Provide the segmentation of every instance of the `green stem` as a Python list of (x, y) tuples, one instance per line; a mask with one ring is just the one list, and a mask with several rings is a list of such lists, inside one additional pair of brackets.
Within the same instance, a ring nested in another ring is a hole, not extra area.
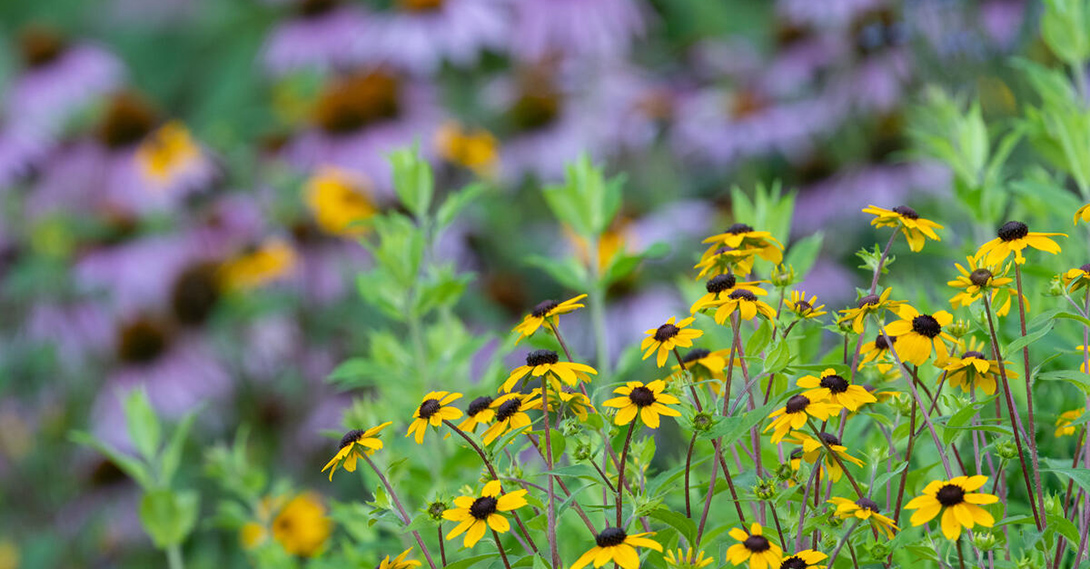
[(184, 569), (184, 565), (180, 545), (176, 544), (168, 547), (166, 551), (169, 569)]

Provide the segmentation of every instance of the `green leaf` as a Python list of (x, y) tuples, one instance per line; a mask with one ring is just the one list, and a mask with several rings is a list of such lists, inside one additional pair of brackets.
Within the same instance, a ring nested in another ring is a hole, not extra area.
[(661, 521), (672, 527), (685, 536), (689, 543), (694, 543), (697, 530), (695, 523), (690, 519), (682, 514), (674, 511), (660, 508), (652, 511), (647, 516)]
[(1079, 486), (1085, 491), (1090, 493), (1090, 469), (1053, 466), (1055, 467), (1043, 468), (1039, 469), (1043, 472), (1051, 472), (1063, 476), (1072, 481)]
[(185, 416), (175, 427), (170, 440), (162, 454), (160, 464), (160, 483), (169, 486), (180, 464), (187, 436), (197, 415), (198, 411), (192, 411)]
[(496, 554), (487, 554), (470, 557), (446, 564), (445, 569), (467, 569), (483, 561), (495, 558)]
[(526, 263), (543, 270), (556, 281), (569, 289), (582, 290), (588, 287), (589, 276), (585, 267), (573, 258), (567, 258), (562, 260), (554, 259), (538, 255), (531, 255), (526, 258)]
[(783, 371), (791, 360), (792, 356), (790, 349), (787, 342), (781, 340), (772, 347), (764, 363), (765, 368), (762, 374), (777, 373)]
[(1090, 375), (1076, 370), (1058, 370), (1054, 371), (1044, 372), (1037, 375), (1035, 379), (1039, 380), (1054, 381), (1064, 381), (1078, 388), (1090, 396)]
[(769, 320), (761, 320), (761, 323), (757, 330), (753, 332), (749, 339), (745, 344), (746, 352), (756, 354), (763, 352), (773, 338), (773, 329)]
[(1064, 537), (1071, 544), (1076, 544), (1080, 541), (1078, 528), (1071, 522), (1064, 517), (1053, 514), (1046, 515), (1048, 526), (1048, 531), (1058, 533)]
[(139, 508), (139, 515), (145, 530), (158, 548), (162, 549), (182, 543), (195, 526), (198, 517), (199, 505), (198, 494), (194, 491), (182, 491), (178, 492), (168, 489), (157, 489), (144, 493)]
[(434, 191), (434, 185), (432, 171), (429, 163), (420, 156), (418, 148), (415, 147), (397, 150), (390, 153), (389, 158), (393, 171), (394, 188), (399, 198), (409, 211), (419, 220), (423, 220), (430, 206)]
[(979, 411), (987, 406), (995, 400), (996, 396), (992, 396), (976, 402), (963, 408), (958, 411), (948, 419), (943, 427), (943, 438), (945, 444), (949, 445), (963, 429), (961, 428), (973, 418)]
[(129, 435), (139, 453), (150, 463), (155, 462), (161, 440), (161, 426), (145, 390), (137, 387), (129, 392), (124, 402), (124, 411)]
[(706, 432), (700, 434), (700, 438), (707, 439), (723, 438), (729, 443), (737, 440), (765, 419), (771, 411), (779, 405), (775, 400), (740, 416), (727, 417)]
[(151, 488), (154, 484), (150, 473), (146, 465), (137, 459), (126, 455), (109, 446), (88, 433), (80, 431), (74, 431), (69, 434), (70, 441), (90, 447), (104, 455), (116, 466), (143, 488)]
[(786, 254), (784, 264), (788, 265), (794, 268), (799, 275), (804, 275), (808, 273), (813, 266), (821, 250), (823, 242), (824, 236), (823, 232), (820, 231), (794, 242)]
[(1040, 329), (1015, 339), (1006, 346), (1002, 351), (1005, 358), (1011, 357), (1017, 352), (1039, 340), (1048, 334), (1052, 327), (1051, 322)]
[(438, 225), (438, 229), (441, 230), (449, 225), (459, 214), (464, 208), (484, 192), (486, 188), (485, 184), (477, 183), (473, 183), (449, 195), (440, 206), (436, 214), (436, 218)]

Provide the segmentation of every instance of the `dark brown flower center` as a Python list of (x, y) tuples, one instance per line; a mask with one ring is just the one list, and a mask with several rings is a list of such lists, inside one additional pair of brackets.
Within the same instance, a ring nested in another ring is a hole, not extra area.
[(805, 301), (799, 301), (794, 304), (796, 309), (799, 313), (806, 313), (811, 312), (813, 308), (811, 304)]
[(732, 292), (728, 297), (733, 300), (743, 300), (752, 302), (757, 300), (756, 295), (752, 292), (748, 290), (743, 289), (739, 289)]
[(858, 301), (857, 308), (863, 308), (867, 306), (876, 305), (880, 302), (881, 298), (877, 295), (871, 294), (863, 297)]
[(1084, 272), (1090, 273), (1090, 263), (1081, 266), (1080, 269)]
[(370, 73), (353, 75), (332, 84), (319, 98), (315, 112), (315, 120), (319, 127), (329, 134), (334, 135), (350, 134), (368, 126), (397, 117), (400, 110), (400, 98), (401, 86), (399, 80), (393, 75), (378, 70)]
[(795, 395), (788, 399), (785, 405), (785, 412), (792, 414), (804, 411), (810, 403), (810, 400), (806, 397), (802, 395)]
[(418, 412), (419, 418), (424, 419), (429, 419), (441, 409), (441, 405), (438, 399), (428, 399), (423, 401), (419, 407)]
[(188, 325), (198, 325), (204, 323), (213, 310), (220, 296), (219, 282), (216, 276), (217, 266), (211, 263), (202, 263), (191, 267), (182, 272), (174, 283), (171, 293), (171, 304), (173, 313), (179, 322)]
[(985, 355), (978, 351), (967, 351), (962, 355), (962, 359), (974, 358), (983, 360), (986, 359)]
[(559, 306), (559, 302), (552, 300), (545, 300), (537, 305), (531, 312), (532, 316), (540, 318), (544, 317)]
[(796, 448), (791, 451), (790, 456), (792, 460), (801, 458), (803, 452), (801, 448)]
[(927, 315), (919, 315), (913, 318), (912, 325), (913, 331), (928, 338), (934, 338), (941, 333), (941, 326), (934, 317)]
[(493, 400), (490, 396), (483, 396), (475, 399), (470, 403), (467, 409), (467, 415), (472, 417), (491, 406)]
[(856, 505), (863, 509), (871, 511), (876, 513), (880, 512), (878, 504), (874, 501), (868, 498), (864, 497), (856, 501)]
[(501, 422), (511, 417), (521, 409), (521, 399), (517, 398), (513, 398), (506, 401), (499, 406), (496, 413), (497, 419)]
[(689, 351), (683, 359), (683, 363), (689, 363), (697, 361), (706, 357), (710, 354), (710, 351), (706, 349), (696, 348)]
[(786, 559), (780, 564), (780, 569), (805, 569), (809, 566), (804, 560), (797, 556), (793, 556)]
[(400, 0), (399, 5), (405, 10), (419, 12), (425, 12), (438, 10), (443, 6), (444, 0)]
[(526, 357), (526, 365), (535, 367), (541, 365), (554, 364), (558, 363), (558, 354), (553, 351), (545, 349), (541, 349), (530, 352)]
[(884, 350), (889, 349), (892, 344), (896, 342), (896, 337), (894, 337), (883, 335), (878, 335), (875, 339), (875, 347), (880, 350)]
[(1026, 224), (1018, 221), (1009, 221), (1000, 228), (997, 233), (998, 237), (1003, 241), (1007, 242), (1023, 238), (1028, 235), (1028, 228)]
[(969, 279), (972, 284), (981, 287), (986, 286), (993, 275), (987, 268), (979, 268), (970, 273)]
[(943, 506), (950, 507), (964, 502), (965, 490), (959, 486), (952, 484), (948, 484), (939, 489), (936, 495), (936, 498)]
[(706, 288), (707, 292), (715, 294), (728, 290), (734, 287), (737, 281), (735, 276), (730, 273), (717, 275), (706, 282)]
[(548, 89), (540, 92), (529, 92), (523, 93), (508, 111), (509, 117), (517, 131), (524, 132), (539, 130), (555, 122), (560, 113), (561, 97)]
[(740, 223), (736, 223), (729, 227), (725, 232), (728, 233), (737, 235), (738, 234), (749, 233), (753, 231), (752, 227), (746, 224)]
[(843, 393), (847, 391), (849, 386), (849, 382), (840, 376), (835, 374), (827, 376), (821, 378), (820, 382), (820, 386), (829, 390), (835, 394)]
[(841, 444), (839, 438), (834, 435), (830, 433), (825, 432), (821, 432), (817, 434), (825, 443), (831, 446), (838, 446)]
[(680, 330), (678, 327), (672, 324), (663, 324), (656, 331), (654, 337), (655, 341), (664, 342), (676, 336)]
[(626, 531), (618, 527), (608, 527), (604, 529), (595, 538), (597, 546), (604, 548), (617, 546), (623, 543), (627, 537)]
[(892, 208), (892, 211), (907, 219), (915, 220), (919, 218), (918, 213), (912, 208), (908, 206), (903, 205)]
[(655, 393), (648, 388), (643, 386), (639, 386), (632, 389), (629, 395), (629, 399), (636, 405), (641, 408), (651, 405), (655, 402)]
[(144, 319), (140, 319), (126, 325), (120, 331), (120, 340), (118, 346), (118, 358), (124, 362), (134, 364), (147, 364), (157, 359), (166, 351), (168, 344), (167, 331), (157, 323)]
[(314, 18), (332, 11), (338, 4), (337, 0), (301, 0), (296, 8), (299, 15), (304, 18)]
[(31, 26), (24, 30), (20, 35), (19, 41), (23, 59), (26, 66), (31, 68), (44, 66), (54, 61), (64, 52), (66, 45), (62, 37), (52, 30), (38, 26)]
[(485, 520), (497, 511), (497, 506), (498, 500), (494, 497), (484, 496), (476, 499), (470, 507), (470, 514), (475, 518), (479, 520)]
[(750, 535), (743, 543), (745, 548), (754, 553), (760, 553), (770, 549), (770, 542), (764, 536), (756, 535)]
[(355, 442), (366, 432), (360, 429), (354, 429), (349, 431), (343, 436), (341, 440), (338, 448), (342, 449)]
[(107, 107), (103, 121), (100, 123), (97, 135), (100, 141), (110, 149), (122, 149), (138, 143), (155, 128), (157, 120), (156, 113), (145, 99), (133, 93), (122, 93), (114, 96)]

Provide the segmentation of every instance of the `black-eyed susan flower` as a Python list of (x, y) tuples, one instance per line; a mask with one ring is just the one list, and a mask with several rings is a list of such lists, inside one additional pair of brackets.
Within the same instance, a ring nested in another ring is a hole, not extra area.
[(859, 335), (864, 331), (864, 322), (867, 316), (878, 313), (883, 310), (887, 310), (897, 314), (904, 303), (903, 301), (893, 301), (889, 300), (893, 288), (887, 288), (878, 295), (873, 294), (862, 297), (857, 303), (857, 307), (839, 311), (843, 315), (837, 323), (851, 322), (853, 331)]
[(406, 436), (415, 435), (415, 441), (422, 445), (425, 432), (429, 424), (434, 427), (440, 426), (444, 420), (454, 420), (460, 418), (463, 414), (461, 410), (449, 405), (454, 401), (462, 397), (462, 393), (454, 393), (443, 391), (428, 392), (424, 397), (421, 404), (414, 413), (414, 419), (407, 431)]
[(558, 302), (554, 300), (546, 300), (538, 304), (513, 330), (520, 333), (516, 341), (516, 345), (523, 339), (530, 337), (543, 325), (548, 322), (555, 326), (557, 324), (556, 317), (560, 315), (572, 312), (585, 306), (578, 302), (588, 295), (582, 294), (562, 302)]
[(366, 227), (360, 223), (376, 214), (378, 210), (369, 192), (371, 185), (370, 181), (358, 173), (334, 167), (322, 167), (304, 185), (304, 200), (318, 227), (324, 232), (335, 236), (352, 237), (366, 232)]
[(633, 421), (638, 415), (643, 423), (650, 428), (658, 428), (660, 423), (659, 415), (674, 416), (680, 416), (680, 412), (666, 405), (675, 405), (681, 403), (676, 397), (663, 393), (666, 383), (662, 380), (655, 380), (645, 385), (638, 381), (627, 382), (626, 385), (616, 388), (613, 393), (621, 395), (601, 403), (605, 406), (618, 409), (615, 418), (616, 425), (626, 425)]
[(840, 407), (822, 398), (811, 399), (804, 395), (795, 395), (788, 399), (785, 406), (774, 411), (768, 416), (773, 420), (763, 431), (773, 430), (772, 442), (777, 443), (792, 430), (800, 429), (806, 424), (809, 417), (813, 417), (819, 420), (825, 421), (832, 415), (840, 411)]
[(703, 550), (694, 551), (691, 546), (686, 550), (681, 549), (673, 550), (667, 550), (664, 556), (664, 560), (670, 569), (701, 569), (714, 562), (714, 558), (710, 557), (706, 557)]
[(200, 147), (194, 140), (189, 131), (180, 121), (170, 121), (151, 133), (137, 146), (134, 157), (136, 165), (144, 178), (154, 186), (161, 187), (169, 185), (175, 180), (190, 175), (195, 171), (208, 167)]
[(723, 324), (736, 310), (742, 319), (751, 320), (760, 314), (774, 323), (776, 313), (772, 307), (759, 299), (751, 290), (737, 289), (721, 301), (713, 316), (716, 323)]
[[(949, 300), (953, 308), (968, 307), (981, 298), (983, 294), (989, 293), (991, 304), (996, 307), (996, 316), (1004, 316), (1009, 313), (1012, 298), (1016, 293), (1007, 287), (1014, 281), (1008, 275), (1011, 267), (1010, 262), (1004, 265), (988, 266), (981, 265), (975, 257), (967, 256), (968, 269), (956, 262), (956, 267), (961, 274), (953, 280), (948, 281), (947, 285), (961, 290)], [(1001, 302), (997, 303), (997, 298), (1002, 295)]]
[(971, 529), (978, 524), (988, 528), (994, 525), (994, 517), (986, 510), (979, 506), (996, 503), (999, 498), (994, 495), (974, 492), (983, 486), (988, 480), (988, 476), (960, 476), (947, 480), (933, 481), (926, 486), (921, 495), (914, 498), (905, 505), (905, 509), (916, 510), (910, 520), (914, 527), (927, 523), (942, 511), (940, 525), (946, 539), (955, 540), (961, 535), (962, 527)]
[[(701, 348), (694, 348), (688, 352), (681, 358), (687, 370), (698, 380), (705, 379), (723, 379), (730, 355), (730, 350), (726, 349), (712, 351)], [(733, 362), (737, 366), (741, 365), (741, 360), (736, 357)], [(672, 367), (672, 369), (681, 371), (681, 363)]]
[(692, 340), (703, 335), (703, 331), (689, 327), (695, 319), (691, 317), (675, 323), (675, 317), (671, 317), (667, 322), (656, 329), (646, 330), (647, 337), (641, 342), (642, 359), (646, 359), (653, 353), (657, 353), (657, 367), (663, 367), (672, 350), (678, 347), (692, 347)]
[(855, 501), (839, 497), (834, 497), (827, 501), (836, 506), (835, 514), (842, 519), (852, 517), (868, 522), (885, 534), (888, 539), (893, 539), (895, 532), (900, 530), (894, 520), (881, 514), (878, 504), (872, 500), (865, 497)]
[(767, 291), (758, 286), (761, 281), (739, 282), (733, 273), (725, 273), (714, 276), (705, 283), (706, 293), (691, 306), (691, 313), (695, 313), (706, 308), (716, 307), (732, 293), (736, 290), (748, 290), (756, 295), (761, 296), (767, 295)]
[(412, 552), (412, 548), (410, 547), (391, 560), (390, 556), (388, 555), (381, 561), (377, 568), (378, 569), (409, 569), (421, 566), (421, 562), (417, 560), (407, 559), (408, 555)]
[(624, 569), (638, 569), (640, 562), (637, 547), (642, 547), (662, 552), (662, 545), (646, 536), (654, 535), (654, 532), (629, 535), (620, 527), (606, 527), (595, 537), (596, 545), (577, 559), (569, 569), (580, 569), (593, 562), (594, 567), (598, 568), (612, 561)]
[(774, 569), (779, 567), (783, 560), (783, 552), (781, 547), (763, 535), (763, 528), (759, 523), (753, 523), (748, 532), (739, 528), (734, 528), (729, 531), (730, 537), (738, 541), (727, 550), (726, 560), (736, 566), (748, 561), (748, 568), (753, 569)]
[(703, 254), (701, 260), (693, 267), (700, 270), (696, 278), (701, 279), (708, 275), (715, 275), (727, 273), (731, 273), (744, 276), (750, 274), (758, 251), (754, 249), (739, 249), (714, 245)]
[(1068, 269), (1061, 277), (1065, 287), (1070, 291), (1074, 291), (1090, 286), (1090, 264), (1085, 264), (1077, 268)]
[(797, 382), (798, 387), (808, 389), (801, 394), (812, 400), (818, 400), (827, 401), (846, 408), (854, 412), (863, 404), (877, 402), (876, 398), (861, 386), (851, 384), (845, 379), (837, 374), (833, 368), (826, 368), (819, 377), (808, 375), (801, 377)]
[(1076, 426), (1072, 424), (1081, 417), (1086, 409), (1083, 408), (1062, 412), (1057, 419), (1055, 425), (1056, 426), (1055, 435), (1057, 437), (1069, 436), (1074, 435), (1076, 431)]
[(378, 437), (379, 433), (393, 422), (387, 422), (366, 430), (352, 430), (346, 433), (341, 439), (338, 451), (332, 459), (323, 467), (322, 472), (328, 469), (330, 482), (337, 467), (342, 467), (349, 472), (354, 472), (356, 468), (356, 462), (361, 453), (366, 456), (370, 456), (377, 450), (383, 448), (383, 443)]
[(1074, 215), (1073, 221), (1076, 226), (1080, 219), (1085, 222), (1090, 222), (1090, 204), (1086, 204), (1078, 209)]
[(308, 492), (298, 495), (286, 503), (272, 522), (272, 536), (288, 553), (305, 557), (312, 557), (320, 551), (332, 533), (333, 523), (328, 516), (320, 498), (316, 493)]
[(454, 122), (447, 122), (440, 127), (435, 136), (435, 145), (438, 152), (443, 159), (450, 163), (470, 169), (479, 176), (488, 177), (494, 174), (498, 163), (498, 143), (495, 137), (487, 130), (466, 128)]
[(949, 352), (945, 341), (954, 342), (954, 338), (947, 333), (943, 333), (942, 327), (950, 324), (954, 320), (950, 312), (940, 311), (931, 314), (923, 314), (911, 306), (905, 305), (900, 310), (901, 319), (885, 325), (885, 331), (888, 336), (897, 338), (895, 348), (896, 352), (902, 361), (909, 362), (916, 365), (922, 365), (934, 351), (939, 361), (944, 360)]
[(783, 245), (773, 237), (771, 233), (766, 231), (755, 231), (751, 226), (737, 222), (724, 232), (705, 239), (702, 243), (711, 243), (713, 248), (717, 246), (724, 246), (736, 249), (747, 249), (752, 250), (759, 256), (773, 263), (778, 264), (782, 262), (783, 254)]
[[(583, 393), (562, 390), (557, 392), (560, 400), (565, 407), (569, 410), (581, 421), (586, 421), (590, 413), (597, 412), (590, 401)], [(549, 403), (552, 404), (552, 398)]]
[(816, 295), (806, 298), (806, 293), (802, 291), (792, 291), (790, 299), (785, 300), (785, 305), (800, 318), (805, 319), (812, 319), (826, 314), (825, 305), (817, 303), (817, 299)]
[(822, 479), (827, 472), (832, 482), (838, 482), (843, 477), (843, 470), (836, 458), (828, 455), (824, 448), (826, 444), (842, 461), (846, 461), (861, 467), (864, 463), (849, 453), (847, 447), (842, 444), (838, 437), (830, 433), (823, 432), (819, 433), (821, 440), (801, 431), (793, 431), (789, 437), (788, 441), (802, 446), (802, 459), (810, 463), (816, 463), (819, 457), (824, 455), (824, 467), (819, 475)]
[(487, 424), (491, 422), (495, 417), (495, 411), (490, 407), (493, 401), (493, 398), (486, 396), (475, 398), (468, 406), (465, 413), (465, 418), (459, 426), (458, 424), (458, 429), (467, 432), (474, 432), (478, 425)]
[(495, 412), (495, 421), (482, 435), (485, 444), (490, 444), (497, 438), (510, 431), (530, 425), (531, 420), (525, 411), (541, 408), (541, 400), (534, 394), (510, 393), (495, 399), (490, 406)]
[(243, 291), (256, 288), (285, 277), (295, 268), (297, 260), (295, 250), (284, 240), (277, 238), (271, 238), (255, 248), (242, 253), (221, 265), (218, 276), (224, 289)]
[(890, 354), (890, 346), (896, 344), (896, 337), (878, 334), (873, 341), (864, 343), (861, 349), (861, 365), (866, 365), (875, 362), (892, 362)]
[(921, 251), (927, 238), (940, 242), (941, 239), (934, 230), (943, 228), (943, 226), (929, 220), (920, 217), (918, 213), (910, 207), (903, 205), (895, 207), (890, 210), (870, 205), (861, 211), (876, 216), (871, 221), (871, 225), (875, 227), (899, 227), (905, 235), (910, 248), (914, 252)]
[[(982, 351), (982, 345), (973, 337), (969, 344), (969, 349), (959, 356), (951, 356), (941, 362), (937, 362), (947, 373), (947, 382), (953, 387), (958, 387), (967, 393), (974, 387), (983, 391), (990, 396), (996, 392), (996, 380), (999, 374), (998, 364), (996, 360), (988, 358)], [(1018, 377), (1018, 373), (1008, 369), (1006, 373), (1008, 377)], [(1005, 366), (1011, 362), (1004, 362)]]
[(818, 565), (829, 557), (825, 554), (814, 550), (804, 550), (791, 555), (785, 556), (778, 569), (804, 569), (812, 567), (816, 569), (826, 569), (827, 565)]
[(526, 505), (526, 489), (503, 494), (500, 482), (494, 480), (486, 483), (479, 497), (463, 496), (454, 499), (455, 508), (448, 509), (443, 514), (443, 518), (451, 521), (460, 522), (447, 534), (446, 539), (451, 540), (465, 533), (463, 544), (468, 548), (474, 546), (484, 535), (489, 528), (499, 533), (504, 533), (510, 530), (509, 521), (499, 512), (509, 512)]
[(1025, 262), (1022, 252), (1027, 246), (1038, 250), (1055, 254), (1061, 251), (1060, 246), (1049, 237), (1058, 236), (1066, 237), (1066, 234), (1029, 232), (1027, 225), (1019, 221), (1009, 221), (1000, 228), (997, 233), (998, 237), (982, 245), (974, 256), (978, 261), (982, 260), (985, 265), (997, 265), (1003, 262), (1013, 253), (1015, 257), (1015, 263), (1020, 265)]
[(525, 360), (527, 364), (515, 368), (501, 386), (500, 391), (508, 393), (522, 380), (528, 377), (540, 377), (545, 376), (560, 380), (570, 386), (574, 386), (581, 382), (587, 382), (591, 380), (590, 375), (596, 375), (597, 371), (589, 365), (572, 362), (560, 362), (557, 352), (545, 349), (539, 349), (528, 353)]

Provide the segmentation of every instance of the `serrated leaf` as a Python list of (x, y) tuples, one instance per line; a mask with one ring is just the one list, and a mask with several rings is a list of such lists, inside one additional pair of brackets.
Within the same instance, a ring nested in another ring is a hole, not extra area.
[(650, 512), (648, 516), (661, 521), (672, 527), (685, 536), (689, 543), (694, 543), (697, 530), (695, 523), (690, 519), (682, 514), (671, 510), (661, 509), (657, 509)]

